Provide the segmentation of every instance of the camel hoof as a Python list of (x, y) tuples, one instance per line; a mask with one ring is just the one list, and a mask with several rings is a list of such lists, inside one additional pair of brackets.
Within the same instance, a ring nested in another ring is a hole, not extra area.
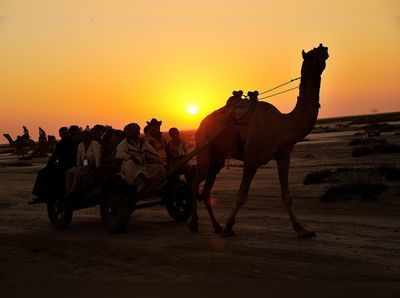
[(188, 225), (189, 230), (193, 233), (197, 233), (199, 232), (198, 223), (196, 222), (190, 222)]
[(224, 229), (221, 235), (221, 237), (226, 238), (232, 237), (236, 236), (235, 232), (231, 229)]
[(299, 239), (309, 239), (317, 237), (317, 234), (313, 231), (303, 231), (299, 233), (298, 236)]
[(217, 224), (214, 225), (214, 230), (215, 234), (220, 234), (224, 231), (223, 230), (222, 226), (217, 223)]

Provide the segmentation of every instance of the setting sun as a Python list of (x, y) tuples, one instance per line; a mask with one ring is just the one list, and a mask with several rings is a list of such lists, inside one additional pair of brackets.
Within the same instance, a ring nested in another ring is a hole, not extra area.
[(196, 115), (199, 111), (199, 109), (197, 105), (191, 104), (187, 106), (187, 113), (191, 115)]

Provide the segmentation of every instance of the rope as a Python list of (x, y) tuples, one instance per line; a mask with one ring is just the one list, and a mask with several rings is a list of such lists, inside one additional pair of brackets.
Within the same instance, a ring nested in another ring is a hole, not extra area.
[(259, 100), (263, 100), (269, 98), (282, 94), (286, 93), (288, 92), (299, 88), (299, 86), (295, 86), (297, 87), (293, 87), (279, 92), (275, 93), (272, 94), (261, 98), (259, 98)]
[(268, 89), (259, 93), (260, 95), (266, 93), (268, 93), (279, 88), (289, 84), (297, 80), (301, 79), (301, 75), (300, 77), (297, 77), (290, 80), (274, 87), (270, 89)]

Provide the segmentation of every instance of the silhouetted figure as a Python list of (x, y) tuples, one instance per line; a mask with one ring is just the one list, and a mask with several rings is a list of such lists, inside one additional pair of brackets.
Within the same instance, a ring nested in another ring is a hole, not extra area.
[(76, 125), (71, 125), (68, 130), (71, 141), (73, 145), (73, 152), (74, 160), (74, 164), (76, 164), (76, 160), (77, 152), (78, 147), (82, 140), (82, 130), (80, 127)]
[(58, 167), (66, 170), (74, 166), (76, 158), (75, 147), (74, 143), (67, 127), (61, 127), (59, 130), (60, 141), (56, 144), (55, 149), (52, 155), (49, 160), (48, 164), (57, 164)]
[(187, 150), (185, 142), (181, 139), (179, 130), (178, 129), (174, 127), (169, 130), (169, 135), (171, 139), (167, 144), (166, 148), (167, 158), (168, 164), (172, 163), (178, 159), (179, 159), (187, 154)]
[(157, 151), (144, 139), (140, 137), (140, 126), (134, 122), (125, 126), (124, 130), (125, 138), (117, 147), (116, 158), (122, 161), (121, 170), (121, 175), (128, 184), (136, 187), (140, 191), (145, 185), (154, 185), (165, 177), (165, 168)]
[(85, 130), (82, 134), (82, 142), (78, 145), (76, 162), (76, 166), (67, 171), (66, 176), (66, 196), (75, 195), (75, 194), (83, 192), (91, 187), (95, 182), (96, 174), (96, 169), (100, 168), (101, 162), (101, 158), (102, 150), (101, 145), (95, 138), (98, 132), (97, 130), (89, 131)]
[(191, 180), (190, 179), (193, 174), (193, 166), (189, 165), (188, 163), (184, 164), (180, 163), (182, 159), (186, 156), (188, 152), (186, 143), (181, 139), (179, 130), (174, 127), (169, 130), (169, 134), (172, 139), (167, 143), (166, 147), (167, 161), (167, 165), (169, 170), (173, 169), (178, 166), (181, 169), (176, 174), (184, 174), (187, 181)]
[(30, 138), (29, 130), (28, 130), (26, 126), (23, 126), (23, 135), (21, 137), (24, 139), (29, 140)]
[(145, 136), (146, 141), (157, 151), (160, 156), (162, 161), (166, 164), (167, 159), (165, 150), (166, 142), (163, 138), (162, 136), (161, 129), (162, 121), (158, 121), (158, 120), (154, 118), (149, 121), (147, 121), (147, 124), (144, 130)]
[(46, 132), (40, 127), (39, 128), (39, 135), (37, 147), (35, 150), (32, 154), (32, 156), (36, 156), (43, 157), (47, 156), (47, 155), (49, 151), (49, 145)]
[(60, 141), (56, 144), (55, 149), (46, 166), (38, 172), (38, 173), (32, 193), (39, 198), (43, 197), (44, 198), (50, 194), (55, 192), (51, 190), (57, 189), (57, 194), (59, 191), (63, 192), (65, 183), (64, 182), (65, 172), (73, 166), (75, 161), (74, 152), (74, 145), (70, 137), (67, 127), (61, 127), (59, 130)]
[(113, 163), (113, 162), (118, 144), (122, 142), (122, 141), (125, 137), (124, 132), (121, 130), (111, 129), (107, 129), (101, 141), (103, 151), (102, 158), (102, 164), (105, 165), (109, 165)]
[(43, 141), (43, 142), (47, 141), (47, 135), (45, 131), (40, 127), (39, 128), (39, 141)]
[(106, 127), (104, 125), (96, 124), (91, 130), (92, 138), (98, 142), (101, 143), (103, 135), (104, 135), (106, 131)]
[(48, 135), (49, 152), (49, 153), (53, 153), (55, 150), (57, 144), (57, 140), (56, 140), (55, 136), (51, 135)]

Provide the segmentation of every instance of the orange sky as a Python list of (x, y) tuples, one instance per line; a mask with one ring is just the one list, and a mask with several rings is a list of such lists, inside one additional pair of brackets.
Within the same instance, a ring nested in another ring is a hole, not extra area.
[[(0, 133), (9, 132), (15, 135), (25, 123), (35, 134), (39, 124), (53, 134), (60, 125), (106, 123), (118, 127), (133, 121), (142, 124), (153, 116), (164, 120), (163, 130), (175, 126), (182, 128), (196, 128), (203, 115), (224, 104), (232, 89), (264, 89), (298, 75), (301, 64), (301, 49), (310, 49), (322, 42), (328, 46), (331, 55), (322, 81), (320, 117), (367, 113), (376, 110), (382, 112), (400, 110), (400, 4), (398, 0), (330, 1), (286, 1), (150, 0), (77, 1), (73, 0), (1, 0), (0, 5)], [(296, 92), (274, 98), (271, 102), (284, 112), (289, 111), (294, 105), (296, 96)], [(199, 112), (195, 117), (185, 111), (190, 103), (198, 106)]]

